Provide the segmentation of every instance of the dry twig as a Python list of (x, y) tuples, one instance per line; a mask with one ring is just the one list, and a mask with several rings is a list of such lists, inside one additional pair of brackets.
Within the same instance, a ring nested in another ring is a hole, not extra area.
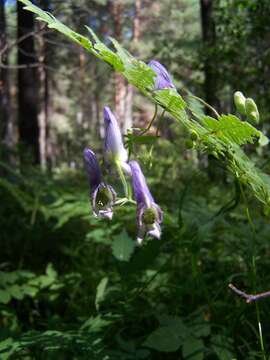
[(234, 286), (234, 285), (230, 283), (228, 286), (232, 291), (238, 295), (246, 300), (246, 303), (250, 303), (261, 299), (263, 298), (270, 297), (270, 291), (260, 293), (256, 294), (248, 294), (240, 290)]

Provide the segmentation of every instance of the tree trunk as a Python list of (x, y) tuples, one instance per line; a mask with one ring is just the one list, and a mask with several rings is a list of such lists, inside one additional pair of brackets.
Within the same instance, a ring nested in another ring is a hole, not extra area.
[[(132, 85), (128, 84), (125, 80), (118, 72), (115, 76), (115, 110), (120, 122), (121, 127), (124, 133), (126, 133), (128, 129), (131, 129), (133, 124), (133, 104), (134, 90)], [(122, 34), (122, 22), (121, 15), (123, 11), (123, 4), (118, 1), (114, 1), (112, 5), (112, 11), (114, 18), (114, 35), (117, 40), (121, 42)], [(141, 4), (141, 0), (135, 0), (134, 7), (135, 13), (133, 23), (133, 44), (135, 49), (138, 50), (138, 42), (140, 35), (140, 20)]]
[[(126, 132), (127, 130), (132, 128), (133, 124), (133, 108), (134, 90), (133, 86), (131, 84), (127, 84), (126, 88), (125, 103), (125, 115), (123, 127), (123, 131)], [(135, 5), (134, 3), (135, 9), (135, 11), (133, 23), (133, 44), (134, 50), (137, 56), (139, 55), (138, 52), (138, 44), (140, 36), (140, 27), (141, 5), (141, 0), (135, 0)]]
[[(8, 55), (6, 27), (5, 6), (5, 0), (0, 0), (0, 52), (1, 56), (0, 69), (0, 116), (1, 136), (1, 140), (7, 150), (7, 154), (3, 157), (9, 161), (12, 155), (9, 152), (15, 144), (15, 131), (13, 119), (13, 115), (11, 105), (10, 90), (8, 62)], [(5, 148), (4, 151), (5, 154)]]
[(140, 27), (141, 7), (141, 0), (135, 0), (135, 13), (133, 25), (133, 39), (136, 45), (137, 45), (138, 42), (140, 37)]
[[(115, 111), (119, 120), (121, 129), (123, 129), (125, 122), (125, 106), (126, 88), (126, 84), (125, 80), (121, 74), (117, 73), (114, 74), (115, 92), (114, 100), (115, 104)], [(112, 12), (114, 19), (114, 37), (119, 41), (121, 41), (122, 35), (122, 22), (121, 15), (123, 11), (123, 4), (117, 0), (112, 2)]]
[[(44, 24), (38, 22), (37, 27), (38, 25), (39, 35), (37, 36), (38, 50), (38, 59), (39, 65), (38, 69), (39, 81), (39, 112), (38, 116), (39, 134), (39, 143), (40, 163), (42, 170), (47, 170), (45, 169), (51, 168), (52, 164), (49, 141), (50, 141), (50, 90), (49, 67), (48, 69), (49, 61), (49, 45), (48, 41), (49, 35), (48, 29), (44, 27)], [(50, 0), (43, 0), (39, 3), (43, 10), (48, 11), (50, 10)]]
[(37, 82), (38, 78), (37, 73), (37, 60), (35, 51), (33, 34), (34, 30), (34, 18), (32, 13), (24, 10), (21, 3), (17, 2), (17, 18), (18, 58), (18, 109), (19, 131), (20, 140), (30, 158), (32, 163), (36, 164), (40, 163), (39, 139), (38, 112), (38, 100), (39, 96)]
[[(217, 95), (217, 66), (214, 55), (212, 51), (216, 43), (215, 23), (213, 16), (213, 8), (214, 0), (200, 0), (201, 10), (202, 37), (204, 45), (205, 54), (204, 61), (204, 74), (205, 78), (204, 83), (205, 98), (207, 103), (219, 110), (219, 101)], [(210, 113), (209, 109), (205, 109), (207, 113)]]
[[(39, 112), (38, 116), (39, 132), (39, 143), (40, 163), (42, 170), (47, 170), (47, 144), (49, 129), (49, 81), (47, 63), (47, 46), (45, 37), (45, 33), (41, 33), (38, 37), (39, 51), (38, 57), (39, 65), (38, 71), (39, 79), (39, 96), (40, 94), (39, 103)], [(39, 29), (43, 25), (38, 24)]]

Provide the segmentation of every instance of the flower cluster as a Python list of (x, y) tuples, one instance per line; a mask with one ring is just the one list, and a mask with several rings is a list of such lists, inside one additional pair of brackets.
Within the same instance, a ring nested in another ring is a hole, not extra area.
[[(137, 241), (140, 245), (146, 235), (160, 239), (161, 233), (161, 229), (160, 224), (162, 223), (163, 215), (162, 210), (155, 202), (151, 194), (140, 166), (136, 160), (128, 161), (128, 153), (124, 146), (120, 129), (116, 118), (108, 106), (104, 106), (104, 113), (105, 136), (104, 141), (104, 162), (106, 166), (114, 166), (117, 170), (124, 187), (126, 197), (124, 201), (130, 200), (126, 176), (131, 176), (133, 191), (137, 207), (137, 226), (138, 228)], [(117, 195), (112, 186), (107, 183), (104, 179), (96, 156), (94, 152), (88, 148), (84, 150), (84, 161), (90, 188), (90, 196), (93, 212), (95, 216), (111, 220), (113, 215), (113, 206), (124, 200), (117, 200)], [(148, 65), (155, 73), (154, 90), (159, 90), (167, 88), (175, 88), (167, 71), (159, 62), (152, 60)]]

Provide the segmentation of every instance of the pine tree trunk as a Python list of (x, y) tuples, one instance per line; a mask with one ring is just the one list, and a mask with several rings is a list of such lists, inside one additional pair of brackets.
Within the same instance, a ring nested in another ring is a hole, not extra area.
[[(49, 81), (47, 65), (47, 46), (45, 37), (45, 33), (41, 32), (38, 38), (39, 51), (38, 56), (39, 66), (38, 70), (39, 80), (39, 112), (38, 116), (39, 130), (39, 142), (40, 164), (42, 169), (45, 170), (47, 169), (47, 144), (49, 129)], [(38, 24), (39, 29), (43, 25)]]
[(7, 160), (11, 162), (12, 154), (9, 153), (16, 141), (14, 121), (11, 105), (10, 88), (8, 63), (8, 55), (6, 27), (5, 4), (5, 0), (0, 0), (0, 50), (1, 54), (0, 77), (0, 112), (1, 140), (7, 149), (7, 153), (4, 152), (5, 156), (3, 157)]
[[(125, 106), (125, 114), (123, 127), (123, 131), (126, 132), (127, 130), (132, 128), (133, 124), (133, 107), (134, 93), (134, 89), (132, 85), (128, 84), (126, 85)], [(138, 44), (140, 36), (140, 27), (141, 5), (141, 0), (135, 0), (135, 5), (134, 3), (135, 9), (135, 11), (133, 23), (133, 46), (136, 54), (138, 57)]]
[[(114, 76), (115, 92), (114, 100), (115, 104), (115, 111), (119, 120), (121, 129), (123, 129), (125, 122), (125, 106), (126, 88), (126, 84), (125, 80), (121, 74), (115, 72)], [(112, 2), (112, 12), (114, 19), (114, 37), (119, 41), (121, 41), (122, 35), (122, 22), (121, 15), (123, 11), (123, 5), (120, 1), (116, 0)]]
[(133, 39), (136, 45), (138, 43), (140, 36), (140, 27), (141, 7), (141, 0), (135, 0), (135, 13), (133, 25)]
[[(214, 0), (200, 0), (201, 10), (202, 37), (204, 45), (205, 50), (204, 65), (204, 73), (205, 77), (204, 84), (205, 97), (205, 101), (215, 108), (219, 109), (219, 101), (217, 95), (217, 66), (214, 55), (210, 52), (214, 47), (216, 42), (216, 38), (215, 25), (213, 14), (213, 8)], [(209, 109), (206, 109), (207, 113), (209, 113)]]
[(40, 164), (39, 137), (38, 114), (38, 100), (39, 96), (37, 83), (38, 79), (37, 72), (37, 59), (34, 44), (34, 39), (33, 35), (34, 29), (34, 18), (32, 13), (24, 10), (21, 3), (17, 2), (17, 23), (18, 53), (18, 111), (19, 131), (19, 135), (23, 148), (30, 157), (32, 163), (36, 164)]
[[(50, 115), (51, 111), (50, 96), (50, 91), (49, 62), (49, 45), (48, 41), (49, 37), (49, 32), (47, 28), (42, 23), (38, 22), (37, 24), (38, 30), (37, 42), (38, 46), (38, 59), (39, 65), (38, 69), (39, 83), (39, 111), (38, 115), (39, 135), (39, 141), (40, 163), (42, 170), (52, 169), (52, 162), (49, 143), (50, 141)], [(43, 10), (48, 11), (50, 10), (50, 0), (43, 0), (39, 3)]]
[[(89, 131), (92, 133), (91, 125), (93, 124), (92, 102), (94, 101), (93, 91), (88, 88), (87, 83), (87, 58), (86, 53), (84, 49), (80, 47), (79, 50), (79, 76), (80, 106), (80, 118), (81, 116), (80, 123), (81, 121), (80, 127), (82, 135), (85, 131)], [(94, 79), (95, 74), (93, 74)], [(93, 84), (90, 85), (93, 87)]]

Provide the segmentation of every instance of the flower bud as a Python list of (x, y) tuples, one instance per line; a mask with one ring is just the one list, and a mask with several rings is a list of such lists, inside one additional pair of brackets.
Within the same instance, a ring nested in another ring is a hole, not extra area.
[(126, 162), (128, 158), (127, 152), (123, 144), (121, 132), (116, 118), (108, 106), (105, 106), (104, 109), (105, 136), (105, 157), (108, 162), (113, 161)]
[(192, 130), (194, 131), (191, 131), (190, 137), (192, 141), (196, 141), (198, 139), (198, 135), (196, 131)]
[(247, 98), (245, 102), (246, 114), (248, 119), (253, 122), (258, 123), (260, 118), (256, 103), (255, 103), (253, 99), (249, 98)]
[(238, 91), (234, 93), (234, 103), (237, 110), (240, 114), (244, 115), (246, 114), (246, 110), (245, 103), (246, 99), (242, 92)]
[(154, 86), (155, 90), (160, 90), (170, 88), (175, 88), (175, 86), (172, 81), (171, 77), (167, 70), (162, 64), (155, 60), (151, 60), (148, 65), (152, 70), (156, 73), (155, 84)]
[(194, 142), (190, 139), (186, 139), (185, 142), (185, 147), (188, 149), (192, 149), (194, 146)]

